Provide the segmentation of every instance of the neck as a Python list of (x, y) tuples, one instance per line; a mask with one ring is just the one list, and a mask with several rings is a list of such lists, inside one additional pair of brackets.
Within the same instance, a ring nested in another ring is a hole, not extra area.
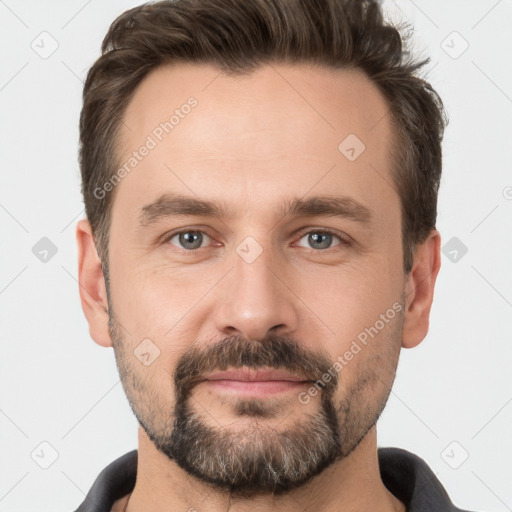
[(232, 497), (230, 493), (216, 488), (193, 477), (157, 450), (140, 426), (137, 475), (135, 487), (127, 502), (126, 512), (161, 512), (169, 510), (195, 510), (203, 512), (246, 512), (273, 511), (286, 512), (314, 508), (317, 512), (352, 511), (363, 512), (377, 510), (384, 512), (405, 512), (405, 506), (387, 490), (380, 477), (377, 454), (376, 435), (375, 426), (371, 429), (355, 450), (346, 458), (333, 464), (309, 482), (300, 487), (280, 496), (264, 495), (248, 498)]

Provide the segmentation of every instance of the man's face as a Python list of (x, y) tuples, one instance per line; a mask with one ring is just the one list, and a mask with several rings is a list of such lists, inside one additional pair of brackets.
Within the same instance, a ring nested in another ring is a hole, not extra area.
[[(228, 77), (203, 64), (159, 67), (139, 86), (125, 114), (119, 153), (122, 165), (138, 150), (137, 162), (116, 187), (110, 230), (110, 330), (123, 385), (137, 418), (158, 449), (198, 478), (235, 491), (254, 492), (285, 491), (310, 479), (334, 461), (349, 454), (375, 423), (390, 393), (400, 349), (404, 304), (404, 281), (399, 198), (392, 184), (391, 131), (387, 105), (375, 86), (361, 72), (307, 67), (266, 66), (246, 77)], [(210, 203), (220, 211), (176, 201), (177, 196)], [(240, 381), (250, 368), (252, 378), (278, 380), (259, 384)], [(256, 369), (286, 372), (282, 374), (255, 374)], [(239, 369), (245, 374), (213, 374)], [(161, 127), (175, 113), (171, 126)], [(290, 374), (299, 380), (283, 382)]]

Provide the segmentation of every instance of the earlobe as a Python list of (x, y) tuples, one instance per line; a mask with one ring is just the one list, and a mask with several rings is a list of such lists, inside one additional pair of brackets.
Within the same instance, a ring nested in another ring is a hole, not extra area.
[(416, 248), (413, 267), (407, 277), (405, 292), (406, 296), (404, 324), (402, 335), (402, 347), (411, 348), (416, 346), (424, 339), (428, 332), (430, 312), (434, 294), (434, 287), (441, 263), (440, 246), (441, 242), (438, 230), (432, 230), (424, 242)]
[(112, 346), (112, 341), (109, 333), (108, 324), (108, 305), (105, 282), (100, 259), (98, 256), (91, 225), (87, 220), (83, 219), (77, 223), (76, 232), (76, 237), (78, 249), (78, 276), (80, 297), (82, 308), (88, 322), (90, 334), (94, 341), (100, 345), (107, 347)]

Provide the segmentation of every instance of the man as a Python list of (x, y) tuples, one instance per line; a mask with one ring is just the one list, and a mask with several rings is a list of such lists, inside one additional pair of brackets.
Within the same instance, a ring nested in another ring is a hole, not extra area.
[(80, 159), (87, 219), (77, 223), (80, 293), (91, 336), (99, 345), (113, 347), (124, 390), (140, 424), (138, 448), (113, 462), (99, 476), (78, 511), (333, 511), (456, 511), (444, 489), (425, 462), (405, 450), (377, 447), (375, 426), (391, 391), (401, 347), (412, 348), (426, 337), (436, 278), (440, 267), (440, 235), (435, 228), (437, 196), (441, 171), (441, 141), (446, 120), (440, 98), (415, 72), (425, 63), (407, 60), (399, 32), (385, 22), (376, 1), (324, 0), (177, 0), (145, 5), (127, 11), (113, 23), (102, 45), (102, 54), (87, 76), (80, 125)]

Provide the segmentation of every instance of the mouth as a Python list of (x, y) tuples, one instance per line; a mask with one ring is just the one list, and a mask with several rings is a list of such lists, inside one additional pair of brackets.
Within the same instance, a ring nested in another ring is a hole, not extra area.
[(231, 370), (212, 373), (206, 376), (204, 383), (213, 390), (247, 396), (260, 396), (285, 392), (296, 391), (305, 386), (311, 384), (311, 380), (306, 379), (302, 376), (297, 376), (281, 370), (266, 370), (243, 368), (244, 369)]

